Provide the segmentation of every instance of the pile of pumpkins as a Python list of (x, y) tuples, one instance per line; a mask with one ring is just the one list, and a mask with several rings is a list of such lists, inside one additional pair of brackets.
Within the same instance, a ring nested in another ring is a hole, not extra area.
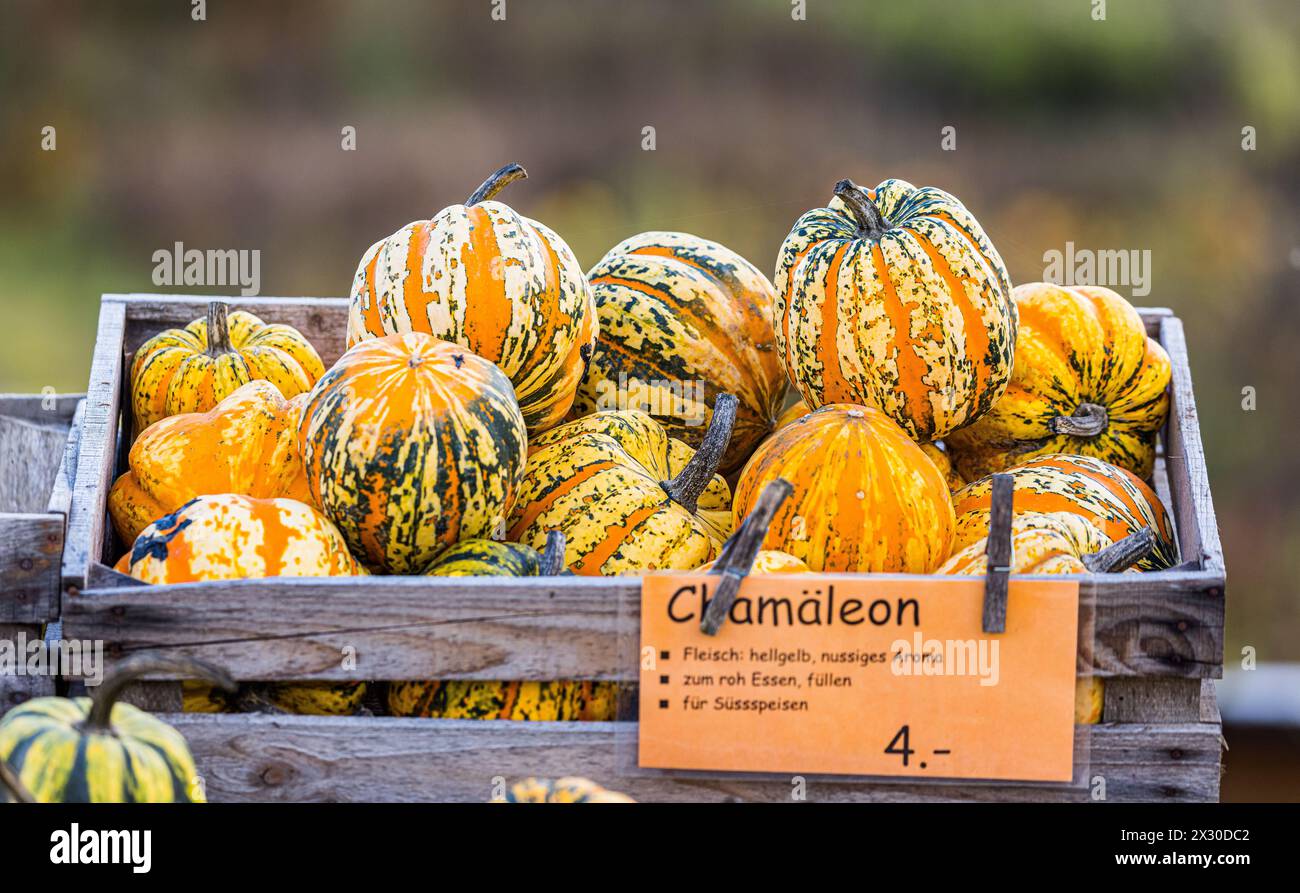
[[(841, 180), (828, 204), (800, 216), (779, 250), (773, 281), (721, 244), (683, 233), (647, 232), (616, 244), (586, 275), (560, 235), (495, 198), (524, 169), (508, 164), (465, 201), (400, 229), (365, 252), (352, 284), (345, 352), (329, 370), (303, 334), (213, 302), (205, 319), (156, 335), (136, 352), (129, 375), (137, 438), (107, 502), (119, 539), (131, 545), (117, 569), (149, 584), (271, 576), (539, 574), (548, 537), (563, 542), (563, 573), (609, 575), (707, 568), (768, 483), (780, 478), (794, 486), (770, 527), (754, 572), (983, 573), (993, 472), (1014, 476), (1013, 573), (1119, 571), (1089, 558), (1140, 532), (1153, 542), (1133, 571), (1168, 568), (1178, 560), (1169, 518), (1150, 486), (1156, 435), (1168, 412), (1169, 359), (1125, 298), (1105, 288), (1012, 283), (992, 240), (958, 198), (891, 178), (872, 190)], [(604, 683), (429, 682), (387, 685), (386, 709), (396, 715), (570, 719), (612, 717), (616, 692)], [(366, 685), (267, 685), (262, 695), (283, 710), (352, 713), (366, 698)], [(194, 688), (191, 710), (228, 707)]]

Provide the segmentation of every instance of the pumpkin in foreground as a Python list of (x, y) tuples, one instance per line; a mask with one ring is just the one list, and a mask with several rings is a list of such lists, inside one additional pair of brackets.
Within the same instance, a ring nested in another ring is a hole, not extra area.
[(624, 794), (607, 790), (589, 779), (574, 777), (566, 777), (557, 780), (530, 778), (511, 786), (506, 792), (504, 799), (495, 802), (520, 803), (631, 803), (636, 801)]
[(1147, 334), (1141, 316), (1123, 297), (1107, 288), (1084, 286), (1070, 288), (1044, 283), (1018, 285), (1014, 292), (1020, 320), (1012, 379), (1006, 392), (979, 420), (947, 437), (961, 472), (972, 480), (1047, 454), (1074, 454), (1098, 458), (1149, 480), (1153, 472), (1156, 434), (1168, 418), (1171, 363), (1163, 348)]
[(527, 174), (514, 163), (496, 172), (463, 204), (448, 206), (429, 220), (417, 220), (371, 246), (361, 260), (354, 279), (347, 331), (348, 348), (368, 339), (409, 332), (428, 334), (457, 344), (498, 365), (512, 383), (529, 432), (546, 430), (561, 421), (569, 410), (594, 345), (597, 325), (595, 308), (587, 280), (572, 251), (555, 232), (492, 198), (504, 187)]
[[(752, 574), (812, 573), (811, 569), (802, 561), (787, 553), (777, 550), (762, 549), (757, 552), (750, 570)], [(711, 561), (696, 569), (701, 572), (706, 572), (712, 570), (716, 562)]]
[[(1011, 530), (1012, 558), (1011, 574), (1065, 574), (1110, 573), (1128, 570), (1153, 550), (1155, 537), (1147, 530), (1136, 533), (1120, 543), (1128, 541), (1124, 549), (1116, 549), (1117, 544), (1095, 524), (1079, 515), (1068, 512), (1030, 512), (1013, 515)], [(941, 574), (982, 575), (988, 572), (988, 538), (982, 538), (956, 551), (936, 572)]]
[[(1115, 542), (1149, 528), (1156, 537), (1153, 552), (1135, 565), (1142, 570), (1159, 570), (1171, 567), (1178, 561), (1172, 525), (1165, 509), (1154, 491), (1130, 472), (1094, 458), (1070, 455), (1043, 456), (1005, 470), (1014, 480), (1013, 510), (1014, 514), (1064, 512), (1078, 515), (1096, 526)], [(990, 475), (972, 483), (952, 495), (956, 518), (955, 549), (959, 550), (988, 535), (992, 479)]]
[(252, 314), (241, 310), (230, 313), (226, 302), (214, 301), (209, 304), (207, 317), (195, 320), (182, 329), (165, 330), (147, 341), (135, 352), (130, 374), (131, 397), (137, 428), (142, 429), (169, 415), (208, 411), (251, 380), (267, 380), (287, 399), (309, 390), (325, 370), (322, 361), (311, 343), (291, 325), (267, 324)]
[(563, 425), (535, 439), (508, 533), (512, 539), (540, 548), (550, 530), (558, 530), (566, 536), (566, 564), (575, 574), (591, 576), (692, 569), (715, 557), (730, 532), (730, 490), (723, 478), (715, 473), (725, 450), (736, 408), (735, 397), (721, 395), (703, 445), (697, 452), (671, 437), (647, 414), (637, 410), (601, 412)]
[(172, 415), (149, 426), (130, 447), (129, 470), (117, 479), (108, 495), (108, 507), (116, 532), (123, 541), (132, 543), (147, 525), (202, 494), (235, 493), (260, 498), (289, 497), (306, 503), (312, 499), (304, 483), (297, 431), (303, 394), (287, 402), (273, 384), (259, 379), (244, 385), (207, 412)]
[[(178, 731), (130, 704), (117, 702), (127, 685), (150, 673), (168, 670), (197, 676), (231, 690), (235, 684), (220, 670), (198, 661), (142, 655), (120, 662), (89, 698), (40, 697), (15, 707), (0, 720), (0, 760), (4, 761), (36, 802), (108, 803), (112, 802), (159, 803), (205, 802), (205, 795), (187, 743)], [(18, 795), (0, 786), (0, 803)]]
[(463, 539), (488, 537), (504, 524), (524, 470), (527, 446), (525, 423), (509, 380), (495, 365), (458, 345), (417, 332), (366, 340), (348, 350), (308, 395), (299, 434), (308, 486), (325, 514), (338, 526), (353, 553), (373, 571), (394, 574), (419, 574), (441, 551)]
[(588, 272), (599, 317), (599, 339), (573, 408), (580, 414), (628, 408), (647, 410), (671, 436), (694, 448), (701, 446), (718, 394), (731, 393), (739, 400), (732, 438), (719, 470), (725, 475), (741, 467), (757, 443), (772, 430), (787, 381), (776, 352), (771, 313), (774, 296), (769, 280), (744, 258), (720, 244), (685, 233), (647, 232), (622, 241)]
[(931, 573), (949, 555), (953, 534), (953, 512), (948, 486), (937, 468), (916, 443), (881, 411), (871, 407), (841, 404), (826, 406), (782, 428), (760, 446), (741, 473), (732, 510), (738, 527), (768, 482), (784, 477), (794, 490), (777, 511), (764, 541), (764, 548), (785, 551), (816, 571)]
[(787, 373), (811, 408), (834, 403), (869, 404), (880, 408), (918, 442), (935, 441), (984, 414), (1004, 392), (1011, 375), (1018, 320), (1010, 280), (1000, 256), (976, 219), (956, 198), (943, 191), (890, 178), (871, 191), (844, 180), (837, 184), (831, 206), (808, 211), (797, 221), (781, 247), (774, 280), (777, 298), (774, 313), (776, 342)]

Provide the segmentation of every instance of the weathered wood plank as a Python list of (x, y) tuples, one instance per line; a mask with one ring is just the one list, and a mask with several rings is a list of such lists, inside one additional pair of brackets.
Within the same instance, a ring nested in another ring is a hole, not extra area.
[(1160, 340), (1171, 360), (1172, 368), (1170, 417), (1166, 435), (1166, 461), (1172, 500), (1171, 508), (1178, 528), (1183, 561), (1199, 561), (1203, 570), (1223, 576), (1225, 571), (1207, 472), (1182, 325), (1178, 317), (1170, 316), (1161, 321)]
[[(791, 801), (792, 779), (765, 780), (625, 775), (620, 758), (634, 745), (635, 723), (573, 723), (181, 714), (162, 717), (188, 738), (209, 800), (242, 802), (351, 801), (484, 802), (503, 780), (512, 781), (531, 775), (550, 777), (581, 774), (642, 801)], [(1088, 789), (1010, 785), (874, 783), (806, 779), (807, 800), (818, 802), (983, 801), (1090, 801), (1098, 778), (1105, 780), (1106, 801), (1212, 801), (1218, 798), (1220, 754), (1219, 728), (1212, 724), (1090, 726)]]
[(106, 501), (116, 467), (118, 427), (123, 375), (123, 345), (126, 311), (124, 303), (106, 297), (102, 302), (85, 406), (68, 520), (62, 574), (65, 591), (73, 594), (83, 588), (86, 574), (91, 561), (102, 561), (107, 532)]
[(58, 616), (65, 516), (54, 499), (60, 480), (79, 399), (77, 395), (42, 397), (32, 395), (0, 395), (0, 623), (38, 624)]
[(1108, 723), (1143, 722), (1161, 723), (1198, 722), (1202, 717), (1202, 680), (1193, 678), (1146, 677), (1120, 677), (1107, 680), (1104, 691), (1103, 721)]
[[(636, 578), (458, 578), (378, 577), (250, 580), (89, 590), (64, 602), (64, 634), (71, 638), (104, 640), (110, 659), (155, 648), (215, 661), (242, 680), (379, 678), (386, 679), (636, 679), (635, 645), (639, 628), (640, 581)], [(1102, 676), (1148, 675), (1213, 676), (1221, 672), (1223, 599), (1205, 595), (1200, 572), (1096, 576), (1081, 579), (1081, 599), (1094, 604), (1092, 668)], [(344, 649), (354, 649), (357, 667), (343, 667)], [(915, 576), (887, 575), (914, 581)]]
[[(37, 676), (0, 673), (0, 715), (32, 698), (48, 696), (55, 694), (55, 678), (49, 675)], [(10, 647), (17, 647), (18, 643), (41, 640), (41, 628), (36, 625), (0, 623), (0, 642), (8, 643)]]

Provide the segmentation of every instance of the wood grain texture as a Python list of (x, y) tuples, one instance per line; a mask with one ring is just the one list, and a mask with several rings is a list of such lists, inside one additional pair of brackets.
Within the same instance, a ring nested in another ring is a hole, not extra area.
[[(32, 698), (50, 696), (55, 693), (55, 678), (51, 676), (35, 676), (11, 674), (0, 674), (0, 715)], [(0, 642), (17, 643), (21, 641), (29, 642), (41, 639), (41, 629), (40, 625), (0, 623)]]
[(1104, 691), (1103, 722), (1158, 722), (1162, 723), (1199, 722), (1202, 718), (1202, 684), (1204, 680), (1192, 678), (1144, 677), (1122, 677), (1107, 680)]
[[(210, 800), (217, 802), (380, 801), (483, 802), (491, 799), (495, 783), (527, 776), (554, 777), (579, 774), (645, 802), (791, 801), (791, 780), (718, 779), (623, 774), (635, 739), (635, 723), (577, 723), (179, 714), (162, 716), (188, 739)], [(1107, 802), (1218, 800), (1221, 728), (1212, 722), (1168, 725), (1105, 725), (1090, 727), (1088, 779), (1104, 778)], [(810, 779), (805, 784), (809, 802), (995, 801), (1091, 801), (1091, 790), (1014, 785), (870, 783)]]
[(79, 404), (77, 395), (56, 396), (49, 399), (36, 395), (0, 395), (0, 622), (38, 624), (58, 616), (61, 562), (63, 555), (66, 482), (62, 474), (69, 444), (75, 444), (74, 417)]
[[(354, 679), (359, 671), (341, 667), (342, 648), (354, 647), (363, 677), (390, 679), (636, 679), (635, 643), (639, 634), (640, 581), (636, 578), (290, 578), (93, 589), (64, 600), (64, 635), (73, 638), (104, 639), (110, 658), (155, 648), (216, 661), (240, 679)], [(1096, 632), (1090, 660), (1094, 671), (1101, 676), (1153, 675), (1211, 677), (1221, 674), (1223, 599), (1206, 594), (1200, 571), (1142, 575), (1110, 574), (1081, 578), (1081, 601), (1096, 606), (1087, 616)], [(106, 567), (93, 572), (98, 580), (117, 579)], [(913, 575), (886, 575), (896, 579), (915, 580)]]
[(117, 468), (117, 438), (123, 386), (123, 340), (126, 317), (126, 304), (106, 296), (102, 302), (83, 419), (68, 521), (62, 573), (64, 590), (71, 593), (82, 589), (90, 562), (103, 560), (107, 533), (106, 498)]

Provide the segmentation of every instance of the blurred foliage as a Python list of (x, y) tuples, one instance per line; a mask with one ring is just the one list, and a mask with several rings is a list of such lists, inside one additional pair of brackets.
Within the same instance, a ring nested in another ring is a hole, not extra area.
[[(1300, 657), (1300, 522), (1294, 384), (1300, 377), (1296, 293), (1300, 275), (1300, 5), (1292, 1), (1108, 0), (1106, 21), (1093, 21), (1090, 0), (922, 0), (893, 3), (808, 1), (806, 21), (793, 21), (786, 0), (703, 2), (508, 0), (506, 22), (494, 22), (488, 0), (445, 2), (211, 2), (201, 23), (183, 0), (0, 3), (0, 390), (84, 389), (100, 292), (153, 291), (151, 253), (181, 240), (189, 247), (261, 249), (263, 294), (345, 295), (363, 249), (399, 226), (466, 197), (487, 173), (510, 159), (526, 164), (532, 178), (509, 188), (508, 202), (561, 232), (588, 266), (619, 240), (642, 229), (685, 229), (729, 244), (769, 272), (788, 225), (844, 175), (868, 184), (895, 175), (959, 194), (987, 226), (1018, 282), (1042, 278), (1044, 251), (1065, 247), (1150, 249), (1153, 293), (1137, 302), (1171, 306), (1184, 318), (1231, 577), (1229, 661), (1241, 644), (1255, 645), (1262, 660)], [(358, 128), (357, 152), (339, 149), (344, 124)], [(44, 125), (57, 127), (57, 152), (39, 151)], [(1242, 127), (1257, 127), (1258, 151), (1242, 152)], [(957, 151), (940, 149), (940, 128), (956, 127)], [(642, 127), (656, 127), (657, 151), (641, 151)], [(1257, 412), (1240, 407), (1246, 385), (1258, 389)]]

